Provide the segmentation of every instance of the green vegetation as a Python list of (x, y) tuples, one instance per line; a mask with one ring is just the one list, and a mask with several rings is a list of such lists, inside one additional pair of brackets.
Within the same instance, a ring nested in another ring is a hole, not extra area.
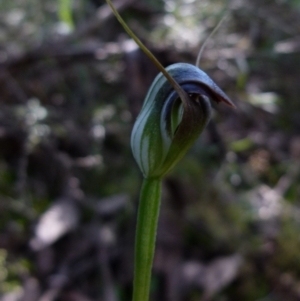
[[(142, 177), (131, 154), (130, 133), (147, 91), (158, 71), (128, 37), (104, 1), (62, 1), (12, 0), (0, 2), (0, 289), (0, 300), (7, 298), (37, 300), (51, 296), (53, 301), (90, 300), (119, 301), (130, 300), (132, 294), (134, 233), (138, 200)], [(179, 62), (194, 63), (201, 44), (227, 10), (229, 15), (203, 52), (201, 67), (227, 93), (237, 106), (235, 111), (220, 105), (214, 106), (212, 121), (187, 154), (163, 180), (162, 199), (150, 300), (192, 301), (197, 300), (272, 300), (299, 300), (299, 208), (300, 155), (299, 50), (300, 10), (299, 1), (205, 1), (166, 0), (162, 1), (124, 1), (113, 1), (128, 23), (164, 66)], [(73, 29), (66, 24), (72, 19)]]

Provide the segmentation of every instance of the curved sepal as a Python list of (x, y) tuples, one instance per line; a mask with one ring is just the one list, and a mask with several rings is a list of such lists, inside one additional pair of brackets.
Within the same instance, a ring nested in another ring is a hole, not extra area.
[(134, 157), (138, 164), (143, 174), (147, 178), (160, 177), (167, 173), (184, 155), (201, 133), (206, 126), (210, 119), (211, 113), (211, 107), (210, 100), (217, 102), (224, 102), (230, 106), (234, 106), (228, 97), (214, 82), (207, 74), (197, 67), (193, 65), (184, 63), (177, 63), (166, 68), (167, 71), (181, 87), (186, 93), (185, 97), (180, 99), (177, 93), (169, 82), (162, 73), (158, 74), (149, 90), (142, 108), (133, 128), (131, 139), (131, 145)]

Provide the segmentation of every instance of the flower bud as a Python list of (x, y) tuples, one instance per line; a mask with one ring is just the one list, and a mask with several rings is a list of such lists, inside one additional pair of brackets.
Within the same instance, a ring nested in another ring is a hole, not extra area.
[(177, 93), (169, 82), (162, 73), (158, 74), (148, 92), (144, 104), (132, 130), (131, 141), (131, 146), (133, 155), (141, 170), (145, 178), (163, 177), (184, 155), (201, 133), (206, 126), (210, 119), (211, 113), (211, 108), (210, 99), (219, 102), (223, 101), (229, 105), (234, 106), (230, 99), (225, 94), (212, 80), (209, 76), (196, 66), (184, 63), (178, 63), (165, 68), (186, 93), (185, 99), (180, 99)]

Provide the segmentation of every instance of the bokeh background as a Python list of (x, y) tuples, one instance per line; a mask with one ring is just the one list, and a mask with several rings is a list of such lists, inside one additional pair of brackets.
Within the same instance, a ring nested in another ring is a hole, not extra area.
[[(130, 300), (133, 268), (133, 252), (136, 212), (142, 177), (132, 157), (129, 143), (131, 130), (148, 88), (158, 71), (125, 33), (103, 0), (5, 0), (0, 2), (0, 301), (117, 301)], [(233, 100), (238, 109), (233, 110), (221, 104), (214, 107), (213, 120), (188, 154), (164, 180), (163, 195), (151, 289), (151, 300), (180, 301), (287, 301), (300, 300), (300, 163), (300, 0), (294, 0), (200, 0), (115, 0), (114, 3), (130, 26), (165, 66), (177, 62), (195, 62), (200, 46), (222, 17), (228, 15), (218, 32), (208, 41), (201, 60), (201, 66)]]

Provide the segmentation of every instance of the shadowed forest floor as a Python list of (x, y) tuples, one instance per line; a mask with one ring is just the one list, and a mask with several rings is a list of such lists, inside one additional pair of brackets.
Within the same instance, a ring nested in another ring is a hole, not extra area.
[[(132, 126), (151, 82), (159, 71), (125, 33), (103, 0), (58, 1), (12, 0), (0, 2), (0, 301), (130, 301), (133, 272), (133, 248), (137, 205), (142, 177), (132, 157), (129, 143)], [(184, 158), (163, 181), (163, 196), (151, 290), (151, 300), (168, 301), (300, 301), (300, 185), (300, 50), (300, 0), (267, 1), (233, 0), (229, 1), (155, 0), (148, 1), (116, 0), (115, 5), (133, 30), (165, 66), (178, 62), (194, 63), (201, 45), (225, 13), (227, 17), (218, 31), (207, 43), (200, 65), (229, 96), (237, 107), (234, 111), (221, 104), (215, 106), (212, 120), (203, 134)]]

